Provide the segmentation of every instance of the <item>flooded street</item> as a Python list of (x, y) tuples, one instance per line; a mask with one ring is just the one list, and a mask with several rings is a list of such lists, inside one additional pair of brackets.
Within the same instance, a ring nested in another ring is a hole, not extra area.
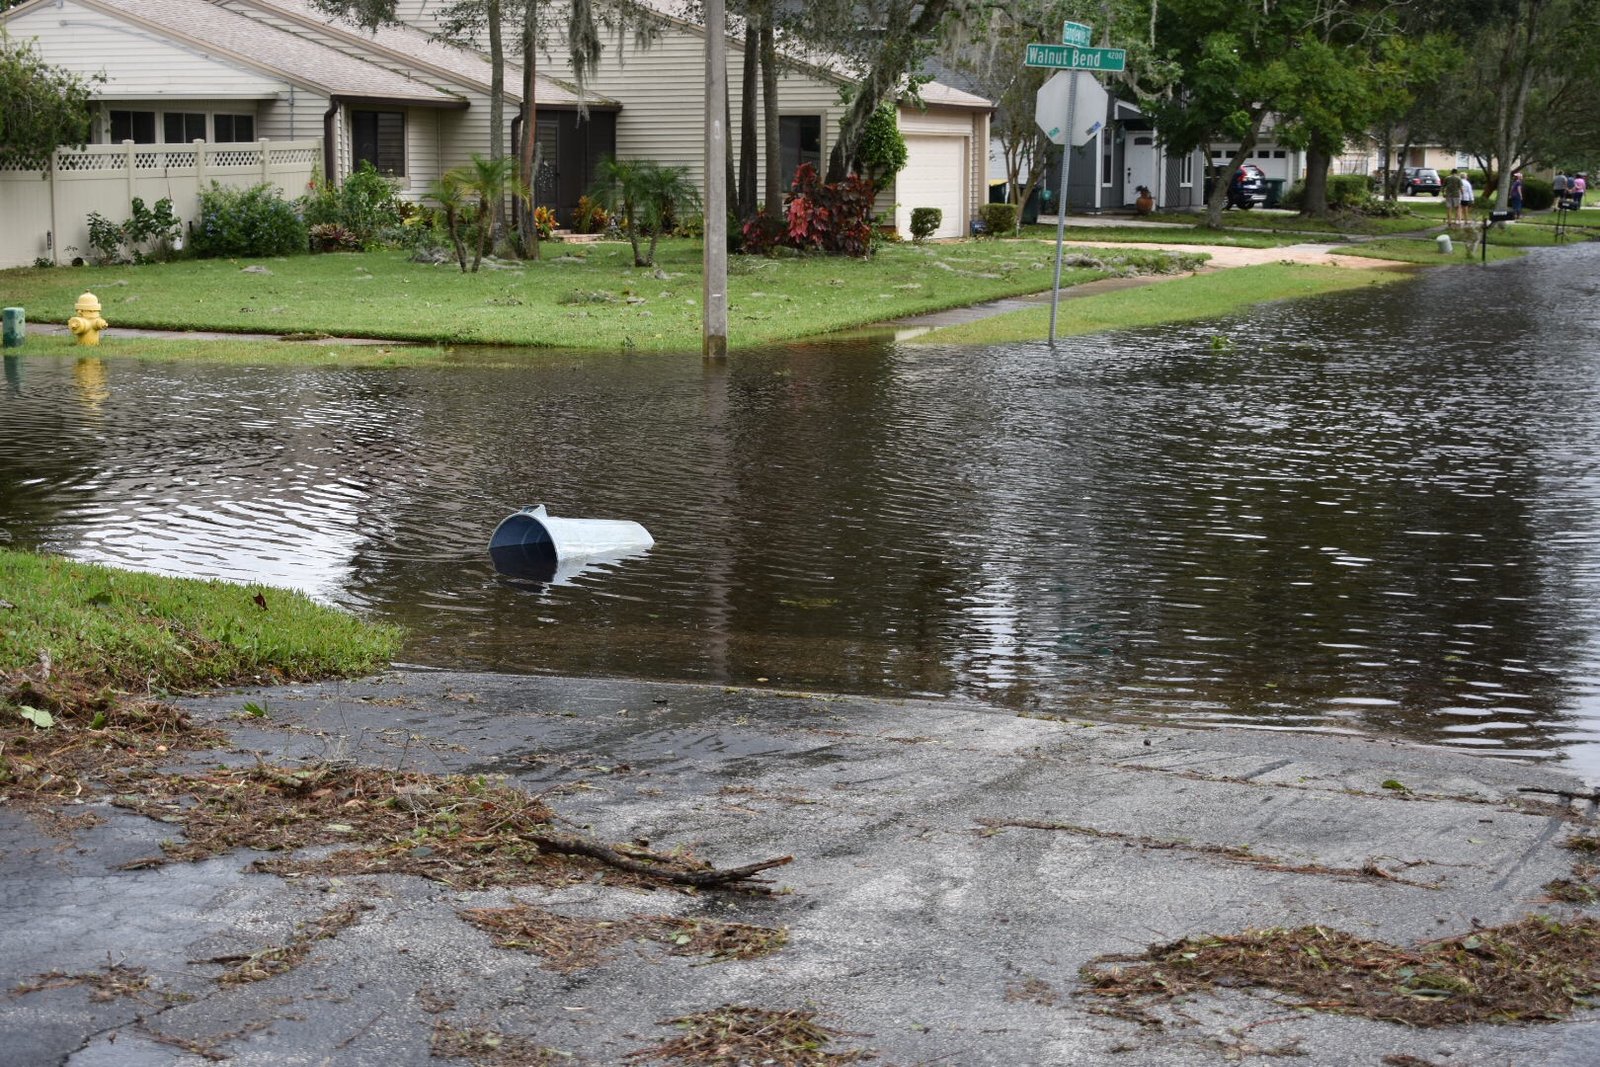
[[(0, 535), (13, 545), (157, 572), (278, 583), (411, 629), (408, 661), (451, 667), (668, 679), (904, 695), (969, 695), (1027, 712), (1070, 719), (1108, 715), (1370, 732), (1502, 754), (1566, 758), (1574, 770), (1600, 777), (1600, 282), (1600, 244), (1548, 251), (1485, 269), (1445, 269), (1379, 289), (1259, 308), (1230, 319), (1043, 344), (974, 349), (859, 342), (797, 346), (738, 356), (719, 369), (687, 356), (517, 354), (517, 368), (271, 369), (70, 359), (8, 359), (0, 408)], [(649, 554), (550, 586), (497, 576), (485, 551), (491, 530), (511, 510), (537, 502), (556, 515), (637, 520), (656, 538)]]

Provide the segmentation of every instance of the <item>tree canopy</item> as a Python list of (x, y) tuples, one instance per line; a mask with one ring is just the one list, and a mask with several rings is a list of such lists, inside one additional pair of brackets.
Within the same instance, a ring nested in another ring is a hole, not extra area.
[(32, 169), (44, 169), (58, 146), (83, 147), (90, 135), (91, 82), (70, 71), (45, 63), (31, 40), (15, 41), (0, 27), (0, 165)]

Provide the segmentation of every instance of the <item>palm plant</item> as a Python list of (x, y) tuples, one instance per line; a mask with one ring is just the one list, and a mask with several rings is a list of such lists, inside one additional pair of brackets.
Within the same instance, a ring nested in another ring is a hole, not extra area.
[(498, 206), (502, 204), (509, 191), (522, 198), (522, 190), (514, 181), (518, 161), (513, 155), (490, 159), (473, 153), (470, 166), (459, 170), (459, 179), (465, 191), (477, 200), (478, 231), (472, 271), (477, 272), (492, 234)]
[[(669, 220), (686, 210), (694, 210), (699, 204), (698, 192), (687, 176), (687, 168), (663, 167), (651, 161), (624, 161), (608, 158), (600, 162), (591, 196), (620, 221), (632, 247), (635, 267), (654, 266), (654, 256), (659, 236)], [(640, 238), (647, 233), (649, 237), (648, 250), (641, 255)]]
[(457, 171), (448, 171), (430, 185), (427, 197), (439, 204), (460, 270), (467, 273), (467, 253), (461, 230), (469, 207), (462, 181), (462, 175)]

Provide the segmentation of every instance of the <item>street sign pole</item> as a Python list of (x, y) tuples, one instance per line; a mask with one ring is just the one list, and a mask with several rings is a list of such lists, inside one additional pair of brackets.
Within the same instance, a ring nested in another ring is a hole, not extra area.
[[(1060, 137), (1063, 151), (1057, 197), (1057, 243), (1049, 329), (1049, 345), (1055, 348), (1061, 275), (1064, 256), (1064, 236), (1069, 192), (1070, 154), (1078, 138), (1076, 119), (1079, 79), (1091, 77), (1083, 71), (1115, 72), (1125, 70), (1126, 53), (1123, 49), (1087, 47), (1093, 30), (1087, 25), (1069, 22), (1063, 25), (1062, 45), (1036, 43), (1028, 45), (1024, 65), (1073, 71), (1068, 92), (1065, 121), (1062, 127), (1054, 127), (1054, 109), (1060, 105), (1049, 91), (1055, 79), (1039, 91), (1037, 109), (1043, 111), (1048, 100), (1052, 114), (1038, 116), (1037, 121), (1049, 140), (1055, 142)], [(1105, 93), (1098, 84), (1092, 82), (1091, 107), (1105, 108)], [(1083, 136), (1089, 137), (1102, 125), (1098, 120)]]
[[(1069, 186), (1070, 156), (1073, 146), (1073, 139), (1069, 134), (1062, 147), (1061, 177), (1057, 197), (1057, 213), (1058, 217), (1057, 242), (1049, 330), (1049, 345), (1055, 348), (1059, 297), (1064, 249), (1064, 234), (1067, 210)], [(1069, 132), (1075, 129), (1075, 113), (1078, 79), (1074, 75), (1069, 91), (1066, 128)]]

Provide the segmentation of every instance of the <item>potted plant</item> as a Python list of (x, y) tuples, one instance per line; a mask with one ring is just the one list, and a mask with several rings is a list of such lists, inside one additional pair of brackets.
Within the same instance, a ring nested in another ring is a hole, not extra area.
[(1149, 215), (1154, 209), (1155, 201), (1150, 189), (1146, 186), (1140, 184), (1136, 189), (1135, 209), (1138, 215)]

